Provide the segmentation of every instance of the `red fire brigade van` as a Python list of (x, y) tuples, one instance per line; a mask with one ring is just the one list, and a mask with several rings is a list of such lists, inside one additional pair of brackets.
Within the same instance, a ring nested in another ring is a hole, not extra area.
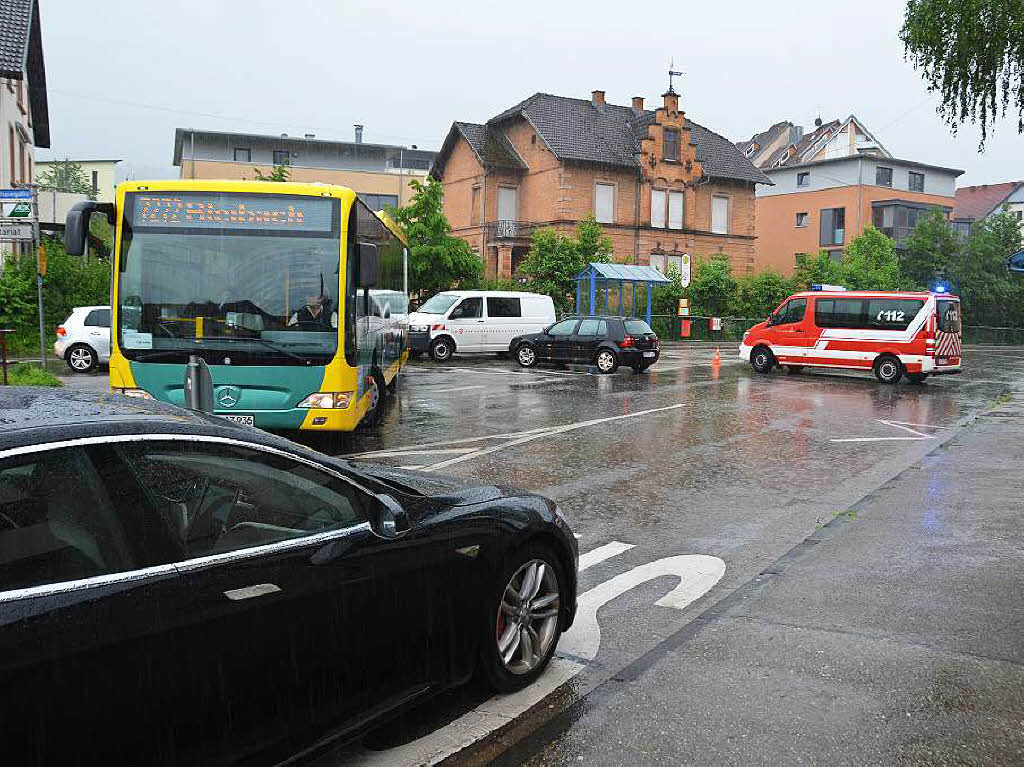
[(806, 367), (872, 370), (880, 382), (895, 384), (906, 374), (912, 383), (920, 383), (930, 375), (961, 373), (961, 330), (959, 297), (942, 293), (908, 292), (847, 291), (840, 287), (823, 285), (791, 296), (765, 321), (746, 331), (740, 349), (740, 357), (749, 361), (756, 371), (767, 374), (776, 365), (786, 366), (792, 373)]

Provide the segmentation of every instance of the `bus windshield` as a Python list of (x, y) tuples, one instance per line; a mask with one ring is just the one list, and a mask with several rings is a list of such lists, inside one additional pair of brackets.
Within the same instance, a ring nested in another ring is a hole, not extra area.
[[(118, 317), (119, 347), (129, 360), (157, 362), (184, 362), (189, 354), (200, 354), (211, 364), (293, 365), (327, 364), (338, 349), (339, 317), (344, 315), (339, 295), (340, 240), (337, 231), (337, 200), (305, 198), (308, 228), (298, 231), (272, 227), (274, 223), (239, 226), (236, 221), (209, 223), (158, 220), (154, 225), (140, 219), (138, 202), (127, 205), (118, 279)], [(311, 225), (314, 212), (323, 223), (319, 226)], [(229, 203), (234, 211), (239, 204), (236, 198)]]

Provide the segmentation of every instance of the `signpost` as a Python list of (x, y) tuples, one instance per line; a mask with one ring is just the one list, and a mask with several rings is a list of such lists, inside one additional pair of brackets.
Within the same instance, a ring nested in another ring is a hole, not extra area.
[(42, 253), (38, 215), (38, 187), (34, 184), (22, 184), (14, 188), (0, 190), (0, 241), (21, 242), (32, 242), (37, 260), (37, 293), (40, 351), (40, 362), (44, 369), (46, 365), (43, 288), (43, 277), (45, 273), (45, 257)]
[(691, 256), (685, 253), (681, 255), (680, 264), (680, 282), (682, 287), (684, 288), (688, 287), (691, 281)]

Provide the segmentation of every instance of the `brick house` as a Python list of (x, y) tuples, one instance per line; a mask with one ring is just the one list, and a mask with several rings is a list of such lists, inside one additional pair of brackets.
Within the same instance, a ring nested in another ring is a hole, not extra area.
[(655, 266), (664, 271), (687, 252), (697, 261), (719, 254), (728, 258), (736, 274), (754, 272), (755, 185), (772, 183), (729, 140), (688, 119), (679, 106), (679, 95), (670, 89), (657, 110), (645, 110), (642, 97), (634, 97), (632, 107), (606, 103), (604, 91), (593, 91), (590, 101), (538, 93), (482, 124), (454, 122), (430, 172), (444, 184), (444, 211), (457, 235), (467, 240), (484, 260), (487, 277), (513, 275), (529, 249), (532, 232), (542, 225), (570, 235), (579, 221), (592, 212), (613, 242), (616, 261)]

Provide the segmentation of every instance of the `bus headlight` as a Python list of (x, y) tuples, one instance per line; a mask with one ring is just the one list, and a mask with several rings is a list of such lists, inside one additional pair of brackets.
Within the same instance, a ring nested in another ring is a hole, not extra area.
[(313, 409), (343, 409), (348, 407), (352, 398), (353, 392), (318, 392), (310, 395), (297, 404), (296, 408)]
[(152, 395), (144, 390), (136, 388), (130, 388), (118, 387), (114, 389), (117, 393), (125, 396), (143, 399), (153, 399)]
[(410, 325), (410, 332), (427, 332), (430, 326), (427, 325)]

